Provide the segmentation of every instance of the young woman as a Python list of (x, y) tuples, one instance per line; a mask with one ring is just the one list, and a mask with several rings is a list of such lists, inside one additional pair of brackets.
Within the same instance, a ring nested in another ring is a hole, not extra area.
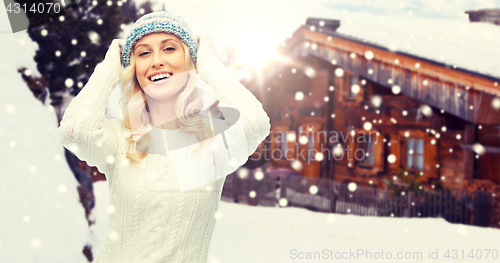
[[(207, 262), (208, 250), (215, 224), (214, 214), (218, 208), (225, 176), (243, 164), (270, 132), (270, 121), (260, 102), (242, 85), (229, 75), (218, 58), (209, 39), (204, 34), (194, 39), (188, 26), (180, 17), (168, 12), (154, 12), (138, 19), (126, 41), (113, 40), (103, 62), (97, 65), (87, 84), (72, 101), (64, 113), (59, 129), (62, 144), (91, 166), (96, 166), (107, 178), (109, 192), (108, 225), (105, 239), (94, 261), (98, 263), (179, 262)], [(228, 144), (240, 145), (232, 150), (215, 151), (204, 142), (222, 140), (212, 127), (224, 125), (224, 121), (215, 119), (208, 119), (200, 113), (204, 106), (201, 92), (194, 83), (196, 74), (213, 89), (219, 101), (219, 106), (236, 109), (240, 115), (236, 118), (226, 117), (238, 121), (228, 129), (232, 135)], [(119, 84), (121, 91), (124, 120), (105, 118), (105, 104), (111, 92)], [(180, 141), (188, 144), (171, 151), (172, 145)], [(220, 152), (231, 154), (236, 161), (227, 157)], [(200, 150), (197, 154), (193, 155), (193, 150)], [(232, 169), (226, 169), (230, 162)], [(234, 149), (244, 149), (242, 153)], [(233, 138), (245, 138), (240, 141)]]

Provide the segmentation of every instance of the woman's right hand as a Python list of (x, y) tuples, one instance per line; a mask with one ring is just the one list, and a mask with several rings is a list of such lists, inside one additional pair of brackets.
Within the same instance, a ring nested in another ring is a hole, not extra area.
[(123, 71), (124, 67), (121, 63), (122, 52), (125, 41), (121, 39), (114, 39), (110, 45), (104, 59), (101, 63), (108, 65), (111, 67), (115, 68), (118, 74), (119, 74)]
[(204, 33), (200, 33), (195, 36), (195, 40), (198, 46), (197, 58), (203, 58), (206, 56), (213, 56), (217, 57), (217, 52), (213, 44), (211, 39), (208, 34)]

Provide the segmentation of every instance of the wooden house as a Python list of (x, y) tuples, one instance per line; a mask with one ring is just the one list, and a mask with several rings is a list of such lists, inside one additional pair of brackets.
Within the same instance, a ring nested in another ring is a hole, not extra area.
[(469, 15), (469, 18), (470, 22), (483, 22), (490, 23), (496, 25), (500, 25), (500, 8), (495, 8), (497, 9), (487, 9), (471, 10), (464, 12)]
[(267, 64), (260, 77), (244, 83), (250, 90), (255, 90), (271, 120), (271, 134), (252, 157), (250, 163), (261, 161), (267, 155), (266, 162), (272, 166), (299, 170), (301, 175), (351, 181), (366, 184), (384, 185), (385, 179), (400, 180), (395, 175), (401, 172), (419, 175), (417, 179), (429, 188), (437, 182), (450, 189), (461, 189), (470, 180), (483, 179), (500, 185), (500, 76), (487, 74), (450, 65), (409, 53), (393, 51), (384, 46), (336, 32), (340, 25), (340, 20), (309, 18), (304, 25), (297, 29), (278, 49), (284, 60)]

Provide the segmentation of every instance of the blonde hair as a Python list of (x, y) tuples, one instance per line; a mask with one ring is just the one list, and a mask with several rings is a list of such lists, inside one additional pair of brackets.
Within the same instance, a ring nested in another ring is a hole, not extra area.
[[(128, 149), (126, 155), (132, 165), (138, 168), (135, 164), (140, 163), (147, 155), (153, 137), (147, 132), (147, 128), (150, 122), (149, 112), (146, 95), (137, 80), (135, 70), (135, 60), (133, 50), (130, 59), (130, 65), (120, 74), (120, 83), (121, 97), (120, 101), (124, 118), (123, 123), (125, 129), (132, 133), (130, 137), (126, 138)], [(201, 142), (200, 146), (196, 151), (203, 147), (205, 140), (213, 136), (213, 130), (204, 124), (204, 117), (199, 113), (203, 108), (202, 92), (194, 85), (188, 85), (197, 79), (191, 73), (185, 86), (181, 89), (181, 93), (174, 103), (174, 112), (178, 118), (177, 123), (182, 131), (194, 133), (197, 138)], [(187, 72), (196, 68), (191, 58), (188, 47), (183, 43), (181, 43), (185, 53), (185, 63)], [(131, 123), (134, 123), (134, 135), (131, 131)], [(138, 138), (141, 138), (140, 142), (135, 145)], [(129, 116), (129, 110), (133, 115)], [(138, 96), (139, 92), (143, 96)]]

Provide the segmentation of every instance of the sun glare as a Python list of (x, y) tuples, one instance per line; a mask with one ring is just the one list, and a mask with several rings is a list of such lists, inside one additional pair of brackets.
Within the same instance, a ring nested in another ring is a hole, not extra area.
[(231, 41), (236, 48), (238, 54), (234, 66), (248, 66), (253, 67), (256, 72), (260, 73), (264, 65), (269, 62), (275, 60), (282, 60), (281, 56), (275, 51), (276, 47), (268, 40), (272, 38), (271, 34), (258, 30), (254, 26), (245, 30), (244, 29), (239, 37), (231, 39)]

